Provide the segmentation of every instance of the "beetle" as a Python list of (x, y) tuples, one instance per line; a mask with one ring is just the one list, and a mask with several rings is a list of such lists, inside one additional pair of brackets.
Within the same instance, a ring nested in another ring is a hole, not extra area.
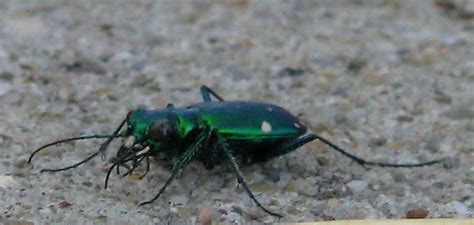
[(125, 175), (131, 174), (145, 159), (147, 168), (142, 177), (148, 173), (150, 166), (149, 157), (165, 160), (176, 160), (170, 175), (158, 192), (153, 198), (139, 205), (149, 204), (159, 198), (166, 188), (185, 167), (193, 160), (201, 161), (207, 169), (212, 169), (215, 165), (224, 164), (228, 166), (248, 195), (259, 208), (273, 216), (281, 217), (281, 215), (268, 209), (259, 202), (251, 190), (239, 169), (240, 165), (262, 162), (291, 152), (303, 145), (314, 140), (318, 140), (364, 167), (369, 166), (392, 167), (420, 167), (440, 163), (443, 159), (434, 160), (418, 163), (407, 163), (401, 164), (369, 161), (352, 154), (326, 139), (314, 133), (308, 133), (307, 127), (302, 124), (298, 118), (280, 106), (266, 103), (247, 101), (226, 101), (210, 88), (204, 85), (200, 89), (203, 101), (186, 107), (176, 107), (171, 104), (162, 109), (151, 109), (140, 108), (130, 111), (112, 134), (83, 136), (64, 139), (47, 144), (33, 151), (28, 160), (30, 164), (34, 156), (45, 148), (58, 144), (71, 141), (97, 138), (106, 140), (98, 150), (79, 162), (67, 167), (41, 170), (41, 172), (58, 172), (74, 168), (87, 162), (99, 155), (104, 155), (109, 144), (116, 138), (123, 138), (124, 142), (120, 147), (105, 177), (105, 189), (110, 175), (115, 167), (118, 174), (120, 166), (128, 169)]

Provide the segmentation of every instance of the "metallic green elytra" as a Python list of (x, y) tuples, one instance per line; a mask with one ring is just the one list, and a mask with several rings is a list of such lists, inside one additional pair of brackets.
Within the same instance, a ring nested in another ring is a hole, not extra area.
[[(43, 169), (42, 172), (57, 172), (74, 168), (89, 161), (100, 154), (104, 155), (107, 147), (114, 138), (124, 138), (124, 143), (118, 150), (105, 179), (105, 188), (107, 188), (109, 176), (115, 167), (118, 173), (121, 166), (128, 170), (124, 175), (130, 175), (146, 159), (146, 171), (142, 176), (146, 175), (150, 168), (149, 157), (161, 160), (174, 160), (175, 164), (170, 176), (158, 192), (151, 200), (139, 204), (150, 204), (159, 197), (180, 171), (186, 167), (193, 159), (202, 162), (208, 170), (216, 165), (223, 164), (227, 165), (255, 204), (267, 213), (281, 218), (280, 214), (270, 211), (259, 202), (251, 191), (239, 169), (239, 165), (261, 162), (286, 154), (311, 141), (316, 139), (320, 141), (363, 166), (367, 165), (387, 167), (419, 167), (439, 163), (442, 159), (435, 160), (419, 163), (398, 164), (368, 161), (351, 154), (320, 136), (312, 133), (307, 133), (307, 129), (298, 119), (289, 112), (281, 107), (271, 104), (248, 101), (226, 101), (207, 86), (202, 86), (201, 91), (203, 102), (186, 107), (175, 107), (170, 103), (166, 108), (149, 110), (140, 108), (129, 112), (113, 134), (103, 135), (93, 135), (69, 138), (47, 144), (35, 150), (31, 155), (28, 162), (40, 151), (50, 146), (71, 141), (96, 138), (107, 138), (98, 150), (83, 160), (70, 166), (54, 169)], [(218, 101), (212, 101), (210, 97), (214, 97)]]

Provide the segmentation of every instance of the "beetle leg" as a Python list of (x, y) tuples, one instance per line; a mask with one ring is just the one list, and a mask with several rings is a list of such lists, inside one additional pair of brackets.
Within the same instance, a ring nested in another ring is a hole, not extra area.
[(127, 162), (135, 159), (138, 156), (136, 156), (131, 152), (127, 153), (129, 154), (123, 154), (118, 157), (119, 158), (114, 159), (112, 166), (109, 169), (106, 175), (104, 186), (104, 189), (107, 189), (108, 183), (109, 178), (114, 168), (115, 167), (119, 168), (119, 167), (124, 165)]
[(123, 176), (124, 177), (131, 174), (139, 165), (139, 164), (142, 160), (146, 158), (146, 156), (140, 156), (140, 158), (136, 159), (135, 158), (132, 166)]
[(283, 217), (283, 216), (277, 213), (275, 213), (265, 208), (256, 198), (248, 186), (246, 181), (241, 172), (237, 163), (232, 154), (232, 151), (229, 149), (227, 141), (226, 142), (224, 138), (218, 137), (217, 143), (223, 152), (227, 160), (229, 165), (233, 172), (236, 176), (238, 181), (242, 185), (249, 196), (255, 203), (257, 206), (267, 213), (273, 216), (279, 217), (279, 218)]
[[(122, 166), (129, 170), (123, 175), (124, 177), (131, 174), (139, 165), (142, 160), (146, 158), (148, 159), (148, 156), (146, 155), (145, 154), (150, 151), (150, 147), (148, 146), (144, 147), (140, 148), (142, 149), (138, 149), (139, 151), (133, 154), (128, 153), (130, 154), (128, 155), (135, 155), (129, 159), (131, 160), (124, 161), (118, 166), (117, 167), (117, 172), (119, 168), (121, 166)], [(129, 161), (133, 161), (131, 168), (128, 164), (125, 164)], [(147, 161), (147, 164), (149, 168), (149, 161)]]
[[(130, 160), (123, 160), (124, 158), (132, 155), (131, 148), (126, 146), (128, 145), (127, 144), (123, 144), (119, 149), (116, 154), (116, 157), (113, 158), (113, 162), (119, 162), (119, 163), (116, 168), (116, 172), (119, 176), (120, 174), (120, 166), (127, 168), (125, 169), (130, 169), (130, 168), (127, 163)], [(130, 140), (130, 138), (127, 139)]]
[(211, 95), (218, 99), (220, 101), (224, 101), (224, 99), (218, 95), (218, 94), (208, 87), (204, 85), (200, 87), (200, 89), (202, 97), (203, 97), (204, 102), (211, 102)]
[(112, 135), (112, 136), (108, 138), (104, 143), (102, 143), (99, 149), (99, 151), (101, 154), (102, 160), (105, 160), (106, 156), (106, 149), (113, 139), (114, 138), (113, 136), (116, 136), (120, 131), (127, 121), (128, 119), (128, 115), (120, 124), (116, 129)]
[(266, 159), (280, 156), (288, 153), (295, 150), (309, 142), (313, 141), (316, 138), (310, 135), (305, 135), (297, 138), (291, 139), (281, 144), (275, 149), (271, 149), (271, 152), (267, 153), (272, 155), (262, 155), (258, 161), (263, 161)]
[(141, 179), (142, 179), (146, 176), (150, 169), (150, 163), (149, 156), (146, 156), (146, 169), (144, 173), (138, 178)]
[(203, 147), (203, 143), (207, 142), (207, 140), (210, 136), (208, 132), (202, 132), (198, 137), (196, 141), (182, 154), (176, 164), (175, 164), (170, 176), (166, 181), (159, 191), (151, 200), (140, 203), (139, 205), (142, 205), (151, 203), (154, 201), (159, 198), (159, 196), (163, 193), (166, 188), (174, 179), (179, 172), (187, 166), (189, 162), (193, 159), (197, 152)]
[[(439, 159), (418, 163), (402, 163), (398, 164), (394, 163), (389, 163), (370, 161), (364, 159), (351, 154), (334, 144), (322, 137), (315, 134), (309, 134), (299, 138), (297, 139), (305, 138), (310, 141), (316, 139), (317, 139), (324, 143), (330, 147), (353, 160), (362, 166), (366, 165), (384, 167), (405, 167), (403, 168), (420, 167), (430, 165), (443, 162), (446, 159)], [(303, 144), (306, 143), (305, 141)]]

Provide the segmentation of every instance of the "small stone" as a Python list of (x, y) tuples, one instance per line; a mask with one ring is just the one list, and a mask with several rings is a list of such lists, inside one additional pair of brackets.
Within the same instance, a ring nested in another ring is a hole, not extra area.
[(242, 208), (239, 206), (234, 205), (233, 207), (232, 205), (232, 211), (240, 215), (243, 215), (244, 212)]
[(270, 180), (275, 183), (278, 183), (276, 182), (280, 181), (280, 177), (282, 172), (282, 169), (274, 168), (271, 169), (262, 171), (266, 179)]
[(20, 37), (23, 39), (32, 39), (36, 38), (37, 39), (48, 34), (49, 30), (45, 23), (40, 19), (38, 18), (33, 17), (30, 17), (26, 18), (21, 18), (13, 20), (7, 20), (6, 28), (10, 31), (10, 33), (14, 34), (18, 37)]
[(178, 208), (174, 207), (170, 207), (170, 212), (174, 214), (178, 214)]
[(440, 140), (442, 140), (442, 137), (439, 137), (441, 136), (431, 132), (429, 133), (427, 133), (423, 138), (424, 142), (426, 142), (426, 146), (425, 148), (429, 150), (434, 153), (435, 153), (439, 150), (440, 144)]
[(448, 204), (449, 207), (453, 208), (457, 215), (462, 217), (469, 216), (471, 211), (468, 206), (467, 207), (464, 203), (457, 201), (453, 201)]
[[(12, 81), (15, 76), (13, 75), (14, 74), (6, 71), (2, 72), (0, 72), (0, 80), (11, 81)], [(1, 57), (1, 52), (0, 54), (0, 59)]]
[(451, 104), (452, 102), (452, 98), (450, 96), (446, 95), (439, 95), (435, 97), (435, 99), (438, 103), (443, 104)]
[(369, 146), (372, 147), (379, 147), (384, 146), (387, 142), (387, 138), (383, 137), (378, 137), (374, 138), (371, 138), (369, 141)]
[(5, 134), (0, 133), (0, 144), (6, 144), (10, 143), (13, 139), (14, 138), (10, 136)]
[(18, 160), (14, 162), (14, 166), (21, 169), (22, 168), (26, 167), (26, 165), (28, 165), (27, 161), (28, 163), (27, 159), (23, 158), (19, 158)]
[(66, 201), (63, 201), (59, 203), (58, 206), (61, 210), (62, 209), (70, 207), (72, 204)]
[(438, 59), (439, 59), (439, 50), (434, 48), (435, 47), (427, 47), (419, 51), (413, 51), (408, 53), (406, 57), (406, 61), (411, 64), (418, 66), (427, 65), (429, 65), (433, 63)]
[(406, 122), (408, 123), (413, 121), (413, 117), (406, 115), (401, 115), (397, 117), (397, 121), (402, 122)]
[[(6, 50), (1, 46), (0, 47), (0, 60), (3, 60), (8, 58), (8, 54)], [(3, 75), (7, 72), (0, 72), (0, 79), (4, 78), (3, 77)]]
[(281, 77), (287, 76), (291, 77), (300, 76), (304, 74), (305, 72), (305, 70), (301, 68), (297, 68), (287, 67), (283, 69), (277, 74)]
[(211, 224), (212, 220), (212, 210), (210, 208), (204, 207), (199, 210), (197, 217), (197, 222), (201, 224), (206, 225)]
[(176, 205), (185, 205), (187, 204), (189, 200), (187, 196), (183, 195), (176, 195), (171, 197), (170, 202), (174, 203)]
[(368, 186), (368, 183), (364, 181), (358, 180), (353, 180), (346, 184), (354, 193), (361, 193), (367, 190)]
[(324, 221), (335, 221), (336, 220), (335, 217), (334, 217), (330, 215), (322, 214), (321, 217)]
[(21, 220), (7, 220), (5, 221), (1, 221), (6, 223), (4, 224), (13, 225), (34, 225), (34, 223), (32, 222)]
[(247, 211), (246, 216), (249, 220), (254, 221), (258, 220), (260, 218), (259, 214), (258, 214), (254, 212), (248, 212)]
[(11, 84), (7, 83), (0, 83), (0, 96), (7, 94), (12, 88)]
[(252, 190), (256, 192), (269, 193), (274, 193), (278, 191), (279, 190), (275, 184), (271, 182), (259, 182), (261, 183), (251, 185)]
[(299, 179), (294, 183), (298, 185), (297, 186), (298, 193), (305, 196), (314, 196), (318, 194), (318, 188), (315, 188), (316, 184), (316, 178), (314, 177), (309, 177), (305, 179)]
[(335, 208), (339, 206), (339, 204), (338, 199), (334, 198), (332, 198), (327, 201), (327, 202), (330, 208)]
[(381, 186), (380, 183), (373, 183), (375, 184), (371, 184), (370, 187), (371, 189), (375, 191), (380, 190)]
[(448, 117), (448, 118), (456, 120), (469, 119), (474, 119), (474, 111), (467, 106), (463, 105), (464, 106), (458, 106), (451, 109), (443, 113), (442, 116)]
[(0, 176), (0, 188), (4, 188), (5, 189), (10, 187), (17, 186), (18, 184), (14, 179), (12, 176)]
[(427, 209), (420, 208), (416, 208), (408, 211), (407, 212), (405, 217), (408, 219), (422, 219), (427, 217), (429, 212)]
[(92, 187), (94, 184), (92, 182), (88, 181), (84, 181), (83, 183), (82, 181), (82, 185), (86, 186), (87, 187)]
[(224, 215), (228, 215), (228, 213), (226, 209), (222, 208), (221, 208), (217, 211), (221, 214)]
[(329, 166), (331, 164), (330, 160), (326, 157), (321, 156), (317, 156), (316, 159), (320, 166)]
[(10, 148), (13, 153), (18, 154), (22, 154), (20, 153), (24, 152), (24, 149), (22, 145), (18, 144), (15, 144), (10, 147), (12, 148)]
[(448, 158), (444, 158), (443, 163), (443, 167), (447, 169), (450, 169), (459, 167), (460, 163), (460, 162), (459, 158), (451, 157), (446, 157)]
[(347, 69), (350, 71), (358, 72), (359, 71), (363, 68), (368, 64), (368, 60), (364, 58), (357, 57), (352, 59), (348, 62)]

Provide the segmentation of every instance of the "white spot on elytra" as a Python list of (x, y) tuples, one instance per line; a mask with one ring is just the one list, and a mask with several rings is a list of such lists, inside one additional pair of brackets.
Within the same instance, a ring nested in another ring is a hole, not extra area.
[(269, 107), (266, 109), (270, 112), (272, 112), (274, 110), (270, 107)]
[(270, 124), (268, 122), (264, 121), (263, 121), (261, 125), (261, 130), (266, 133), (271, 132), (272, 128)]
[(301, 127), (300, 124), (296, 123), (294, 123), (294, 125), (296, 128), (300, 128)]

